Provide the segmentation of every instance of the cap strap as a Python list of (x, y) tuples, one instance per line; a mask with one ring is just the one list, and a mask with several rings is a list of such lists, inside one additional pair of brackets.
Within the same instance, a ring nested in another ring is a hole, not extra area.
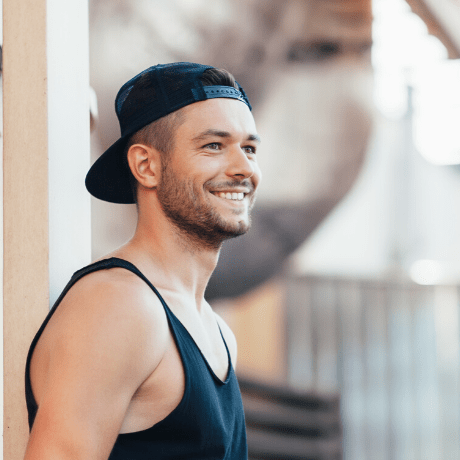
[(243, 94), (237, 89), (233, 87), (227, 86), (219, 86), (213, 85), (215, 86), (204, 86), (203, 89), (208, 99), (217, 98), (230, 98), (239, 100), (247, 105), (251, 110), (251, 108)]

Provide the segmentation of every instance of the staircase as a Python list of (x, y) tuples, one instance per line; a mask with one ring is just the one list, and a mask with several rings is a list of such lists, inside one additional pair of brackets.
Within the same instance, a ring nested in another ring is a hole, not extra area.
[(284, 387), (278, 387), (242, 379), (239, 380), (245, 411), (248, 438), (249, 460), (342, 460), (342, 434), (339, 405), (339, 396), (335, 394), (327, 396), (318, 394), (314, 392), (304, 392)]

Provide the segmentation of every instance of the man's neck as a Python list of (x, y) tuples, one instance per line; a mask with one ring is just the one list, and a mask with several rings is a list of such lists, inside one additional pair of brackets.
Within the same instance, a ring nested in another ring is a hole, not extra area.
[(111, 255), (129, 260), (135, 264), (158, 288), (193, 299), (198, 309), (203, 305), (205, 289), (218, 261), (219, 250), (200, 243), (197, 239), (188, 237), (179, 230), (166, 218), (162, 216), (155, 220), (148, 218), (144, 219), (140, 215), (134, 237), (126, 244)]

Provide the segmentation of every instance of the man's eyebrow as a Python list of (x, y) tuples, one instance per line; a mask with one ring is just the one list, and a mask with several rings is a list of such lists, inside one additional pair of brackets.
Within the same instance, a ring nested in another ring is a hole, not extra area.
[[(224, 138), (229, 138), (233, 136), (228, 132), (215, 129), (209, 129), (199, 134), (199, 135), (193, 138), (193, 141), (196, 141), (205, 140), (206, 138), (214, 136)], [(258, 143), (260, 143), (261, 140), (259, 135), (255, 134), (249, 134), (247, 138), (248, 141), (254, 141)]]
[(218, 137), (227, 138), (231, 137), (231, 135), (229, 132), (213, 129), (209, 129), (199, 134), (199, 135), (193, 138), (194, 141), (199, 140), (203, 140), (209, 137), (214, 136)]
[(261, 139), (259, 135), (255, 134), (250, 134), (247, 139), (247, 140), (252, 141), (256, 141), (254, 142), (260, 143), (261, 141)]

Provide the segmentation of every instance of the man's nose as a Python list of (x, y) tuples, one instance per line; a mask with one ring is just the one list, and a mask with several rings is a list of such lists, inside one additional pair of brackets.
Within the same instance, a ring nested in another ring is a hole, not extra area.
[(236, 147), (231, 150), (227, 170), (227, 175), (233, 177), (245, 178), (249, 178), (253, 176), (255, 172), (256, 166), (255, 160), (249, 159), (247, 153), (240, 147)]

